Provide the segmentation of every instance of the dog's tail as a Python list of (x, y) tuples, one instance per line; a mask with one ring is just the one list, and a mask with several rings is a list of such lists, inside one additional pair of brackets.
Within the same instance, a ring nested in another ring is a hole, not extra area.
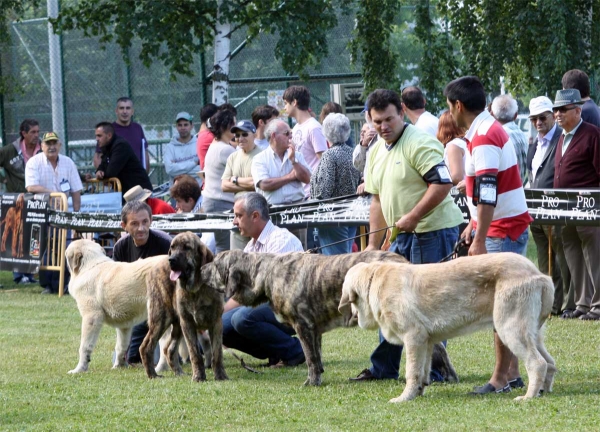
[(545, 275), (540, 275), (534, 277), (532, 282), (538, 284), (541, 288), (541, 307), (539, 319), (540, 319), (540, 327), (542, 326), (547, 318), (551, 313), (554, 301), (554, 296), (555, 288), (552, 280), (549, 276)]

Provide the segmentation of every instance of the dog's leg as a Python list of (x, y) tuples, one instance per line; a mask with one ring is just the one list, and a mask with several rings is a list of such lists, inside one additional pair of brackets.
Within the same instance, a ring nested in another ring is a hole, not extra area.
[(204, 354), (205, 364), (206, 369), (210, 369), (212, 365), (212, 349), (210, 337), (206, 331), (204, 331), (199, 333), (198, 338), (201, 347)]
[(215, 380), (228, 380), (228, 377), (225, 371), (223, 363), (223, 345), (222, 347), (223, 329), (222, 320), (219, 318), (211, 330), (209, 328), (210, 344), (211, 346), (212, 362)]
[(103, 324), (103, 317), (100, 313), (96, 315), (88, 316), (83, 317), (82, 322), (81, 339), (79, 351), (79, 362), (75, 369), (69, 371), (68, 373), (71, 374), (79, 373), (87, 371), (91, 360), (91, 355), (96, 344)]
[(543, 333), (541, 329), (539, 333), (538, 332), (537, 348), (539, 352), (546, 361), (547, 363), (547, 370), (545, 379), (543, 387), (544, 392), (548, 393), (552, 392), (552, 388), (555, 374), (557, 370), (555, 365), (555, 361), (552, 356), (548, 352), (544, 344), (543, 337)]
[(433, 345), (433, 349), (431, 363), (431, 368), (441, 371), (444, 376), (445, 381), (457, 383), (459, 380), (458, 376), (446, 350), (443, 344), (440, 342)]
[(116, 334), (115, 357), (113, 365), (113, 369), (121, 367), (125, 367), (127, 365), (126, 358), (127, 352), (131, 339), (133, 328), (129, 327), (130, 328), (116, 328)]
[(178, 321), (173, 321), (171, 329), (171, 336), (166, 345), (164, 353), (171, 369), (176, 375), (184, 375), (181, 365), (179, 357), (179, 345), (186, 344), (183, 338), (181, 327)]
[(422, 338), (415, 339), (410, 337), (402, 338), (404, 342), (404, 351), (406, 354), (406, 386), (401, 396), (390, 400), (391, 403), (397, 403), (411, 400), (424, 392), (423, 384), (425, 367), (427, 360), (427, 341)]
[(301, 343), (308, 368), (308, 377), (304, 384), (307, 385), (319, 386), (321, 383), (321, 370), (322, 366), (320, 357), (316, 331), (308, 323), (298, 322), (293, 326)]
[(206, 375), (204, 363), (202, 355), (199, 349), (197, 331), (195, 324), (194, 318), (188, 314), (180, 316), (180, 323), (182, 331), (187, 344), (190, 355), (190, 359), (193, 373), (192, 380), (197, 382), (206, 380)]
[(319, 370), (321, 374), (324, 373), (324, 369), (322, 361), (322, 334), (320, 331), (317, 335), (317, 344), (318, 352), (319, 366)]
[(178, 352), (181, 360), (183, 364), (189, 363), (190, 361), (189, 356), (189, 351), (187, 345), (182, 336), (182, 339), (178, 345)]
[(154, 352), (157, 344), (161, 338), (161, 337), (170, 324), (165, 316), (161, 318), (154, 316), (155, 314), (149, 313), (148, 320), (148, 327), (149, 329), (139, 349), (142, 362), (147, 374), (150, 379), (161, 377), (157, 373), (154, 366)]
[[(169, 365), (167, 359), (166, 352), (168, 348), (168, 345), (171, 339), (171, 327), (169, 327), (164, 333), (162, 337), (161, 337), (159, 341), (160, 351), (160, 356), (159, 361), (155, 369), (157, 373), (165, 372), (165, 371), (169, 370)], [(184, 343), (180, 345), (185, 345)]]
[(424, 366), (422, 386), (422, 390), (419, 394), (419, 396), (424, 395), (425, 387), (430, 385), (430, 376), (432, 365), (432, 357), (434, 349), (435, 344), (429, 342), (427, 345), (426, 362), (425, 360)]

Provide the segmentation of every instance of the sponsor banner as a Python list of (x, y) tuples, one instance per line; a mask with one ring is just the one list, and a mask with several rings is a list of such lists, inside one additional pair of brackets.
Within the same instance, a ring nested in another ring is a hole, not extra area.
[(49, 194), (6, 193), (1, 196), (0, 215), (0, 270), (24, 273), (38, 273), (40, 261), (45, 249), (48, 224), (48, 214)]
[[(354, 225), (369, 225), (370, 198), (353, 195), (320, 201), (308, 201), (296, 204), (276, 206), (270, 208), (271, 219), (275, 225), (288, 228), (327, 227)], [(534, 224), (547, 225), (577, 225), (600, 226), (600, 190), (548, 190), (526, 189), (525, 193), (530, 214), (534, 219)], [(170, 232), (191, 231), (208, 231), (229, 230), (233, 228), (233, 214), (189, 214), (157, 215), (153, 217), (152, 227)], [(58, 212), (50, 210), (50, 221), (53, 225), (83, 231), (113, 231), (120, 230), (120, 214), (101, 214), (93, 213), (87, 214)], [(454, 198), (462, 212), (465, 224), (469, 219), (466, 196), (455, 193)]]
[[(81, 200), (80, 213), (97, 213), (120, 214), (122, 207), (122, 192), (107, 192), (109, 193), (89, 194), (81, 195)], [(72, 201), (72, 197), (69, 196), (68, 203), (69, 212), (73, 212)]]

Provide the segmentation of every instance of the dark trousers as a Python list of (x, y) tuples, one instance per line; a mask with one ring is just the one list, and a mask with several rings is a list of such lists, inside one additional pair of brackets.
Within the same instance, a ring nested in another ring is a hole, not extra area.
[(561, 232), (563, 227), (559, 226), (551, 226), (531, 225), (530, 228), (536, 246), (538, 259), (538, 267), (542, 273), (549, 275), (549, 261), (548, 252), (549, 244), (551, 244), (552, 252), (550, 259), (552, 260), (552, 277), (555, 288), (554, 304), (551, 312), (556, 315), (565, 310), (574, 310), (576, 307), (574, 299), (574, 288), (571, 279), (571, 275), (569, 270), (564, 252)]

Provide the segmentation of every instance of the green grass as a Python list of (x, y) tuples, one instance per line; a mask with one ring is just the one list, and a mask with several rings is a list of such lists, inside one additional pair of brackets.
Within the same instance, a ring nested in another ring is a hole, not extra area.
[[(66, 373), (77, 364), (81, 320), (72, 297), (41, 296), (39, 287), (18, 288), (13, 285), (9, 273), (1, 272), (0, 280), (0, 348), (0, 430), (136, 430), (319, 431), (424, 430), (428, 431), (531, 430), (598, 430), (598, 408), (600, 404), (600, 323), (550, 318), (546, 331), (546, 344), (559, 369), (552, 394), (524, 403), (513, 402), (513, 397), (524, 394), (524, 390), (475, 399), (466, 395), (474, 386), (484, 384), (493, 370), (494, 358), (492, 331), (487, 331), (449, 341), (448, 350), (461, 380), (457, 385), (432, 385), (423, 397), (406, 404), (389, 404), (388, 400), (399, 395), (404, 387), (404, 359), (401, 365), (401, 380), (350, 384), (347, 379), (369, 365), (369, 355), (377, 343), (377, 333), (357, 329), (339, 329), (326, 334), (323, 341), (325, 374), (321, 388), (302, 387), (306, 374), (306, 365), (284, 370), (259, 369), (265, 373), (257, 375), (242, 369), (231, 355), (225, 353), (225, 367), (231, 381), (216, 383), (210, 370), (206, 383), (191, 383), (190, 366), (185, 365), (186, 377), (176, 377), (168, 371), (163, 379), (150, 381), (140, 367), (111, 371), (111, 354), (115, 341), (115, 330), (104, 326), (88, 373), (73, 376)], [(242, 355), (250, 366), (258, 366), (262, 361)]]

